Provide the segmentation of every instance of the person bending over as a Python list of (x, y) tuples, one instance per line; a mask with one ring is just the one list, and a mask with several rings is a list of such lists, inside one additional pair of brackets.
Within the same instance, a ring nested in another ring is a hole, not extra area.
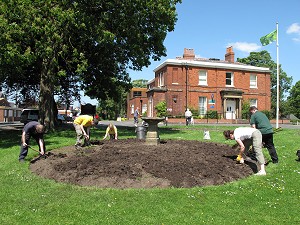
[(93, 117), (88, 115), (80, 115), (75, 119), (73, 123), (76, 133), (77, 138), (76, 141), (75, 147), (83, 147), (87, 145), (88, 145), (90, 137), (90, 129), (92, 126), (96, 126), (98, 124), (98, 120), (97, 119), (93, 119)]
[(248, 151), (251, 145), (252, 145), (257, 160), (260, 166), (260, 170), (254, 175), (266, 175), (265, 166), (265, 160), (262, 151), (262, 135), (260, 131), (254, 128), (248, 127), (240, 127), (233, 130), (224, 130), (223, 134), (227, 140), (228, 139), (235, 140), (238, 144), (240, 148), (240, 152), (238, 157), (237, 160), (239, 160), (241, 164), (242, 163), (244, 162), (243, 156), (244, 150)]
[(118, 139), (118, 135), (116, 126), (111, 123), (110, 123), (107, 128), (106, 131), (106, 133), (103, 139), (103, 140), (107, 138), (109, 136), (110, 136), (110, 140), (116, 139), (116, 140)]
[(21, 144), (21, 148), (19, 158), (19, 162), (24, 162), (24, 160), (28, 153), (29, 142), (30, 142), (31, 137), (35, 139), (39, 147), (40, 156), (45, 154), (45, 145), (43, 137), (44, 131), (45, 129), (43, 125), (38, 122), (34, 121), (31, 121), (25, 125), (22, 131)]

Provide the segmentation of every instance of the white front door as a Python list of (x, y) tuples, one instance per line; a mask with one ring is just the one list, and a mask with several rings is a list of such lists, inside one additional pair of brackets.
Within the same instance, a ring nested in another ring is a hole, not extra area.
[(236, 119), (236, 101), (234, 100), (227, 100), (226, 103), (226, 119)]

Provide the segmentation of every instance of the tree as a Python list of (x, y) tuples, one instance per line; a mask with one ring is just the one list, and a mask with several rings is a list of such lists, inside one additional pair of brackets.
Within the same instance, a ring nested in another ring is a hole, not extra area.
[[(113, 0), (103, 1), (97, 0), (93, 1), (83, 0), (74, 1), (56, 0), (39, 1), (21, 0), (1, 0), (0, 5), (0, 78), (1, 82), (11, 88), (17, 84), (21, 87), (29, 87), (34, 84), (39, 87), (39, 105), (41, 122), (47, 124), (49, 128), (53, 128), (55, 119), (54, 90), (65, 91), (61, 82), (72, 82), (80, 86), (89, 97), (100, 99), (117, 98), (116, 88), (122, 86), (127, 90), (130, 86), (130, 79), (126, 69), (140, 70), (145, 66), (150, 65), (151, 58), (157, 60), (166, 55), (166, 50), (163, 44), (167, 32), (173, 31), (176, 20), (176, 4), (182, 0), (137, 0), (125, 1)], [(73, 88), (75, 94), (78, 88)]]
[[(277, 65), (272, 59), (270, 55), (267, 51), (262, 51), (260, 52), (251, 52), (249, 56), (246, 58), (238, 58), (237, 60), (238, 62), (254, 66), (262, 67), (266, 67), (270, 69), (271, 71), (271, 108), (273, 116), (274, 118), (276, 114), (277, 90)], [(281, 65), (279, 65), (279, 95), (280, 93), (279, 99), (280, 103), (284, 100), (285, 96), (288, 92), (291, 87), (292, 81), (292, 77), (288, 77), (286, 73), (281, 69)], [(281, 107), (279, 107), (281, 114)]]
[(300, 118), (300, 81), (299, 81), (291, 88), (289, 97), (287, 99), (287, 108), (288, 113), (292, 113), (293, 114), (297, 117)]
[(142, 79), (137, 79), (139, 80), (134, 80), (132, 81), (132, 85), (133, 87), (146, 88), (147, 86), (147, 84), (148, 80)]

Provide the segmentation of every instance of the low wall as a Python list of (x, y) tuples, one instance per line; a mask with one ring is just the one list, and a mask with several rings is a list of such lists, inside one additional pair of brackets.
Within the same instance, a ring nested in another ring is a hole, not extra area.
[[(249, 124), (249, 120), (235, 119), (198, 119), (194, 119), (194, 124), (214, 124), (218, 123), (223, 124)], [(185, 124), (186, 122), (184, 118), (168, 118), (168, 123), (171, 124)], [(290, 120), (279, 120), (278, 123), (281, 124), (291, 124)], [(276, 120), (270, 120), (271, 124), (276, 124)]]

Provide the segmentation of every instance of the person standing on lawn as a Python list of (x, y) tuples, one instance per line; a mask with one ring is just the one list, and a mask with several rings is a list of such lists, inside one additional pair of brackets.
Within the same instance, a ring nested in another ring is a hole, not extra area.
[(252, 144), (252, 146), (257, 160), (260, 166), (260, 170), (254, 175), (266, 175), (265, 166), (265, 160), (262, 151), (262, 136), (261, 132), (257, 129), (250, 127), (240, 127), (233, 130), (225, 130), (223, 133), (226, 139), (236, 140), (240, 147), (240, 152), (237, 159), (240, 163), (244, 163), (243, 154), (245, 150), (245, 148), (247, 152)]
[(89, 141), (90, 137), (90, 129), (92, 126), (96, 126), (98, 124), (98, 120), (93, 118), (92, 116), (86, 115), (80, 115), (74, 120), (73, 124), (76, 132), (77, 138), (75, 146), (76, 148), (79, 147), (83, 147), (87, 145)]
[(273, 141), (273, 128), (269, 120), (265, 114), (259, 111), (258, 111), (257, 107), (253, 106), (251, 106), (249, 110), (251, 114), (250, 123), (250, 125), (254, 128), (259, 129), (262, 134), (262, 141), (264, 145), (268, 150), (273, 163), (278, 163), (278, 157)]
[(136, 107), (134, 114), (134, 123), (137, 128), (138, 121), (139, 111), (139, 107)]
[(103, 140), (107, 138), (109, 134), (110, 137), (110, 141), (111, 140), (115, 139), (116, 140), (118, 139), (118, 135), (116, 126), (111, 123), (110, 123), (106, 130), (106, 133), (103, 139)]
[(43, 125), (36, 121), (30, 121), (32, 122), (28, 122), (24, 127), (22, 131), (21, 142), (21, 148), (19, 158), (19, 162), (23, 163), (26, 156), (27, 156), (28, 152), (29, 142), (31, 137), (33, 137), (36, 141), (39, 147), (39, 151), (40, 155), (44, 155), (45, 153), (45, 145), (43, 137), (44, 131), (45, 129)]

